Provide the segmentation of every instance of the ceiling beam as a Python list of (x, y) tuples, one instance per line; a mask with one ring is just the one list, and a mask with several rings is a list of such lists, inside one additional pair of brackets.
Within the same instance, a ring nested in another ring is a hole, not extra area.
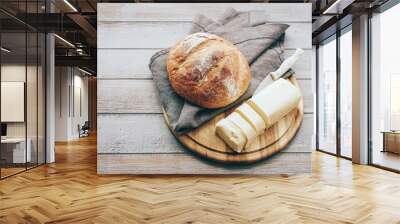
[(330, 4), (323, 10), (322, 14), (327, 15), (335, 15), (342, 14), (345, 9), (354, 2), (356, 1), (354, 0), (338, 0), (334, 1)]
[(72, 20), (79, 26), (81, 27), (83, 31), (87, 34), (88, 38), (86, 38), (86, 40), (89, 44), (89, 45), (93, 47), (97, 45), (97, 32), (96, 28), (91, 25), (86, 18), (79, 14), (68, 14), (67, 16)]
[(74, 66), (87, 67), (94, 71), (96, 71), (96, 69), (97, 65), (96, 58), (89, 56), (55, 56), (55, 65), (58, 66)]

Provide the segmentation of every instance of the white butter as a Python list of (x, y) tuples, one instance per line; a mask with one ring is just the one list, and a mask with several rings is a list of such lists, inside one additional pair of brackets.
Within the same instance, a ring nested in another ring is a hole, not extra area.
[(256, 131), (256, 132), (258, 135), (263, 134), (266, 128), (265, 123), (263, 119), (251, 106), (246, 103), (244, 103), (236, 109), (235, 112), (239, 113), (248, 123), (252, 125), (252, 126)]
[(231, 121), (240, 128), (245, 135), (246, 136), (246, 140), (245, 145), (247, 145), (251, 144), (258, 135), (255, 130), (248, 121), (245, 120), (239, 113), (235, 112), (233, 112), (225, 119), (227, 119)]
[(288, 81), (284, 79), (278, 79), (249, 100), (249, 105), (263, 118), (266, 123), (266, 128), (270, 127), (277, 122), (291, 111), (296, 108), (301, 98), (301, 93), (299, 89)]
[(273, 125), (298, 106), (301, 98), (301, 93), (299, 89), (288, 81), (284, 79), (279, 79), (266, 87), (257, 94), (243, 104), (227, 117), (218, 122), (216, 128), (217, 135), (223, 139), (225, 143), (229, 145), (235, 152), (241, 152), (245, 146), (251, 144), (258, 135), (264, 133), (265, 129)]
[(237, 152), (241, 152), (243, 149), (246, 143), (246, 137), (242, 130), (236, 125), (231, 121), (228, 119), (221, 119), (216, 125), (216, 132), (219, 137), (222, 138), (225, 143), (233, 150)]

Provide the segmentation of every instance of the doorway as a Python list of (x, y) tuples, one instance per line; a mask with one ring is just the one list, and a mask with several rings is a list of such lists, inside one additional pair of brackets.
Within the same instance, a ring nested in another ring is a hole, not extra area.
[(55, 91), (55, 138), (56, 144), (66, 144), (69, 142), (74, 141), (96, 134), (97, 126), (97, 80), (95, 76), (82, 68), (73, 66), (56, 66), (55, 71), (55, 82), (56, 86)]

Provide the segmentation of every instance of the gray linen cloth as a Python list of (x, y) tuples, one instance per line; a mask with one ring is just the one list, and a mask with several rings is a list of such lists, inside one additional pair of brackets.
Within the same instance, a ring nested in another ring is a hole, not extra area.
[[(289, 26), (285, 24), (268, 24), (266, 20), (268, 16), (262, 11), (255, 11), (239, 12), (231, 8), (229, 8), (215, 21), (203, 15), (197, 15), (194, 20), (191, 33), (200, 32), (205, 32), (215, 34), (224, 38), (232, 42), (243, 54), (247, 59), (250, 65), (252, 76), (249, 87), (243, 95), (237, 100), (224, 108), (212, 109), (203, 108), (199, 106), (191, 104), (175, 93), (169, 82), (166, 66), (166, 60), (170, 49), (165, 49), (156, 53), (150, 60), (149, 67), (153, 75), (153, 79), (159, 92), (161, 103), (165, 111), (173, 131), (178, 134), (184, 134), (196, 128), (221, 113), (237, 105), (252, 96), (253, 93), (259, 83), (271, 72), (276, 70), (282, 62), (284, 35), (285, 31)], [(287, 72), (292, 74), (292, 71)]]

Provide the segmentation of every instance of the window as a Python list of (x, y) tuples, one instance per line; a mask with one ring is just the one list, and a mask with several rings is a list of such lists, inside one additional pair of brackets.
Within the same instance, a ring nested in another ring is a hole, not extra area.
[(390, 113), (389, 117), (390, 121), (389, 122), (390, 126), (390, 130), (400, 130), (400, 102), (399, 98), (400, 94), (400, 73), (394, 73), (390, 74), (390, 105), (389, 103), (390, 109)]
[(347, 158), (352, 158), (352, 26), (349, 25), (337, 33), (341, 36), (334, 35), (321, 43), (318, 48), (318, 103), (318, 133), (317, 146), (319, 150)]
[(352, 158), (352, 38), (351, 25), (349, 27), (345, 29), (340, 37), (340, 154), (345, 157)]
[(374, 14), (371, 20), (371, 78), (370, 117), (371, 125), (370, 134), (372, 145), (370, 155), (370, 159), (373, 164), (396, 170), (400, 170), (400, 93), (400, 65), (399, 60), (400, 44), (398, 40), (400, 39), (400, 33), (397, 27), (400, 20), (400, 3), (379, 14)]
[(332, 153), (336, 153), (336, 81), (336, 40), (334, 36), (331, 41), (328, 40), (325, 44), (319, 46), (318, 51), (318, 106), (318, 149), (328, 152)]

